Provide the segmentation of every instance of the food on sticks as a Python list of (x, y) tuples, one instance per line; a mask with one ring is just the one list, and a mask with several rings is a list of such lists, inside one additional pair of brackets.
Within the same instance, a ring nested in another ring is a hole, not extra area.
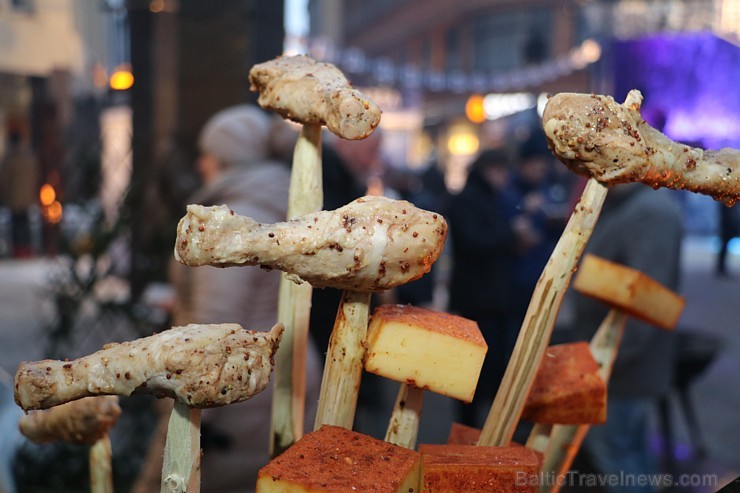
[(389, 304), (377, 307), (372, 316), (368, 330), (365, 366), (366, 371), (397, 381), (404, 382), (467, 402), (472, 402), (480, 372), (488, 347), (475, 321), (458, 316), (414, 306)]
[(88, 396), (99, 395), (130, 395), (135, 392), (171, 397), (192, 408), (204, 408), (220, 406), (249, 399), (268, 385), (274, 354), (278, 347), (283, 330), (280, 324), (275, 325), (270, 332), (246, 331), (236, 324), (192, 325), (176, 327), (148, 337), (126, 342), (109, 344), (99, 351), (72, 361), (45, 360), (21, 363), (15, 376), (15, 401), (25, 410), (44, 409)]
[(272, 460), (259, 471), (256, 493), (348, 493), (352, 492), (381, 493), (418, 493), (420, 456), (417, 452), (336, 426), (325, 425), (305, 435), (286, 451)]
[(516, 428), (532, 383), (550, 338), (565, 292), (599, 216), (607, 191), (605, 186), (592, 178), (587, 182), (583, 192), (535, 287), (510, 360), (481, 432), (480, 445), (504, 446), (509, 444)]
[(480, 429), (457, 422), (452, 422), (447, 440), (447, 444), (452, 445), (476, 445), (480, 436)]
[(466, 445), (421, 444), (419, 450), (422, 458), (420, 492), (441, 493), (537, 492), (541, 460), (537, 452), (522, 446), (495, 447)]
[[(324, 124), (339, 137), (353, 140), (367, 138), (379, 124), (381, 112), (377, 105), (352, 87), (340, 70), (330, 64), (317, 62), (306, 56), (282, 57), (254, 66), (250, 72), (251, 90), (260, 92), (258, 102), (262, 107), (276, 111), (284, 117), (303, 124), (294, 150), (287, 219), (292, 220), (306, 214), (321, 210), (323, 201), (321, 150), (321, 126)], [(278, 354), (273, 401), (271, 456), (280, 452), (302, 435), (303, 411), (305, 396), (305, 356), (312, 288), (310, 284), (297, 285), (289, 281), (288, 276), (282, 276), (279, 297), (278, 321), (285, 325), (284, 350)], [(347, 331), (342, 330), (343, 323), (334, 341), (339, 345), (361, 344), (366, 329), (369, 295), (360, 296), (350, 293), (343, 300), (339, 308), (339, 313), (351, 312), (350, 316), (363, 326), (349, 327)], [(351, 356), (348, 362), (340, 362), (338, 370), (357, 367)], [(351, 371), (346, 382), (346, 388), (355, 385), (357, 371)], [(323, 392), (320, 401), (322, 413), (328, 412), (326, 405), (327, 394)], [(351, 339), (338, 340), (344, 333), (359, 332), (351, 335)], [(343, 398), (351, 407), (352, 395)], [(329, 351), (327, 361), (333, 361), (334, 357)], [(349, 420), (352, 413), (348, 408), (345, 413)], [(319, 415), (319, 422), (336, 420), (327, 420)], [(339, 389), (337, 395), (344, 392)]]
[(186, 216), (180, 220), (175, 255), (178, 260), (189, 266), (213, 265), (217, 266), (254, 265), (282, 270), (308, 282), (315, 287), (332, 287), (345, 290), (375, 292), (395, 287), (420, 277), (428, 271), (441, 252), (447, 232), (446, 222), (441, 215), (419, 209), (408, 202), (376, 196), (366, 196), (336, 210), (313, 213), (292, 221), (272, 224), (261, 224), (250, 218), (234, 214), (225, 206), (206, 207), (190, 205)]
[(685, 299), (638, 270), (629, 268), (594, 255), (586, 255), (582, 260), (573, 286), (578, 292), (602, 301), (625, 312), (631, 316), (662, 328), (670, 330), (676, 325), (685, 306)]
[[(670, 330), (674, 328), (684, 307), (684, 301), (682, 297), (637, 270), (588, 254), (583, 259), (573, 284), (576, 290), (590, 296), (595, 296), (612, 307), (590, 342), (589, 349), (599, 367), (599, 375), (607, 385), (621, 341), (627, 316), (631, 316), (648, 321), (659, 328)], [(527, 445), (544, 453), (543, 472), (554, 476), (564, 474), (570, 467), (589, 428), (589, 424), (572, 425), (558, 424), (551, 427), (536, 423), (530, 434)], [(627, 292), (638, 293), (641, 299), (637, 304), (629, 297), (623, 295)], [(549, 491), (558, 491), (559, 485), (556, 480)], [(605, 279), (609, 283), (608, 290), (604, 284)]]
[(326, 125), (328, 129), (340, 137), (353, 140), (362, 139), (370, 135), (380, 122), (381, 110), (376, 104), (359, 91), (353, 88), (342, 72), (331, 64), (318, 62), (305, 55), (279, 57), (253, 66), (249, 74), (251, 90), (260, 92), (258, 102), (262, 107), (271, 109), (294, 121), (305, 124)]
[(22, 434), (35, 443), (49, 443), (59, 440), (74, 444), (92, 444), (106, 435), (115, 424), (121, 412), (117, 396), (102, 396), (98, 397), (88, 397), (61, 405), (42, 411), (34, 411), (22, 417), (19, 422), (19, 428)]
[(562, 93), (552, 96), (546, 105), (542, 119), (545, 132), (553, 152), (574, 172), (610, 184), (638, 181), (656, 188), (663, 187), (683, 189), (708, 195), (728, 205), (733, 205), (740, 197), (740, 151), (728, 148), (712, 151), (695, 148), (675, 142), (645, 122), (640, 112), (643, 96), (637, 89), (628, 93), (624, 104), (618, 104), (611, 96), (570, 93)]
[(19, 427), (21, 433), (33, 442), (41, 444), (60, 440), (68, 443), (90, 445), (89, 453), (90, 487), (91, 493), (113, 493), (112, 467), (111, 462), (112, 452), (111, 443), (108, 435), (109, 431), (115, 424), (121, 412), (117, 396), (98, 396), (84, 398), (45, 410), (33, 411), (20, 418)]
[(376, 307), (370, 322), (366, 342), (367, 350), (364, 365), (366, 371), (400, 382), (401, 385), (385, 439), (390, 442), (410, 448), (415, 448), (422, 402), (422, 390), (429, 390), (467, 402), (472, 402), (483, 362), (488, 348), (476, 322), (459, 316), (408, 305), (388, 304)]
[(522, 419), (537, 423), (554, 424), (600, 424), (606, 422), (606, 405), (607, 391), (605, 383), (599, 374), (599, 367), (589, 349), (588, 342), (581, 342), (554, 345), (547, 348), (533, 383), (522, 414)]

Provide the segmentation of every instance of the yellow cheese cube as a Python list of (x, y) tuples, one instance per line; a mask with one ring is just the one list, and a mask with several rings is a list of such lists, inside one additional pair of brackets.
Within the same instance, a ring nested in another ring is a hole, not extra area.
[(675, 328), (685, 305), (685, 299), (648, 276), (637, 270), (604, 259), (593, 255), (586, 255), (582, 260), (573, 283), (574, 289), (583, 294), (599, 299), (607, 304), (621, 309), (634, 317), (668, 330)]
[(472, 402), (481, 369), (488, 347), (475, 321), (458, 316), (408, 305), (381, 305), (374, 311), (368, 330), (365, 363), (366, 371), (397, 381), (423, 388), (467, 402)]
[(286, 451), (271, 461), (259, 471), (256, 493), (355, 493), (359, 492), (390, 493), (418, 493), (420, 453), (336, 426), (324, 425), (318, 430), (305, 435)]

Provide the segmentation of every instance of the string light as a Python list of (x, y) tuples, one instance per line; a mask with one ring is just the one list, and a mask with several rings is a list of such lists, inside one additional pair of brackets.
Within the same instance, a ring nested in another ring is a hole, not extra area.
[(362, 50), (355, 48), (341, 49), (325, 38), (316, 38), (308, 41), (310, 55), (316, 59), (336, 64), (350, 75), (372, 76), (380, 84), (415, 89), (424, 89), (431, 92), (442, 92), (449, 91), (460, 93), (510, 92), (525, 87), (532, 87), (565, 77), (576, 71), (584, 69), (600, 60), (602, 53), (601, 47), (598, 42), (592, 39), (587, 39), (568, 53), (536, 65), (532, 65), (505, 72), (479, 73), (467, 73), (456, 70), (449, 72), (421, 70), (412, 65), (396, 65), (385, 57), (374, 59), (366, 55)]

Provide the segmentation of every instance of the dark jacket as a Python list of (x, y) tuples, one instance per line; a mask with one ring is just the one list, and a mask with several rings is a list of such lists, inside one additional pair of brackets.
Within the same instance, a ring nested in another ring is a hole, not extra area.
[(493, 189), (478, 172), (472, 170), (463, 190), (452, 199), (448, 214), (449, 232), (451, 240), (453, 265), (450, 289), (450, 310), (472, 318), (479, 316), (497, 316), (510, 311), (510, 285), (517, 238), (511, 226), (507, 197)]
[[(680, 257), (683, 228), (681, 210), (673, 191), (665, 190), (655, 191), (641, 184), (620, 185), (610, 191), (596, 226), (585, 251), (638, 270), (676, 291), (679, 287)], [(658, 397), (669, 390), (673, 373), (675, 357), (675, 334), (629, 318), (627, 322), (609, 385), (610, 396), (624, 398)], [(579, 340), (589, 340), (607, 313), (607, 309), (604, 304), (581, 295), (574, 295), (574, 329)]]

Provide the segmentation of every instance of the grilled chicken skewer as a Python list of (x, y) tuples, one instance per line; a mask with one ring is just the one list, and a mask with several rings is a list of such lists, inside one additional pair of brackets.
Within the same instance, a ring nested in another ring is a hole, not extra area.
[(213, 265), (217, 266), (260, 265), (265, 268), (275, 268), (292, 274), (297, 282), (306, 281), (315, 287), (326, 287), (365, 292), (376, 292), (395, 287), (418, 278), (427, 273), (442, 251), (447, 230), (446, 222), (440, 215), (419, 209), (408, 202), (373, 196), (366, 196), (334, 211), (323, 211), (307, 215), (296, 220), (273, 224), (260, 224), (250, 218), (232, 214), (226, 206), (208, 207), (189, 205), (187, 214), (179, 223), (175, 255), (178, 260), (189, 266)]
[[(287, 219), (291, 220), (322, 209), (323, 201), (321, 150), (321, 126), (325, 125), (340, 138), (356, 140), (365, 138), (371, 134), (380, 121), (381, 112), (377, 105), (354, 88), (337, 68), (327, 63), (318, 63), (307, 56), (278, 57), (254, 66), (250, 71), (250, 89), (259, 93), (258, 103), (264, 108), (273, 110), (290, 119), (303, 125), (294, 150)], [(283, 451), (302, 436), (305, 400), (305, 366), (312, 288), (309, 284), (294, 285), (285, 274), (281, 279), (278, 303), (278, 321), (285, 325), (284, 347), (277, 359), (273, 404), (270, 452), (273, 456)]]
[(283, 326), (277, 325), (269, 332), (246, 331), (236, 324), (200, 325), (192, 324), (184, 327), (176, 327), (152, 336), (118, 344), (109, 344), (104, 349), (72, 361), (45, 360), (21, 363), (15, 377), (15, 401), (25, 410), (44, 409), (88, 396), (99, 395), (130, 395), (135, 392), (171, 397), (177, 401), (194, 408), (214, 407), (246, 400), (265, 388), (269, 381), (273, 355), (278, 348)]
[(377, 105), (358, 90), (354, 89), (341, 71), (331, 64), (318, 62), (304, 55), (289, 57), (281, 57), (253, 66), (250, 72), (250, 90), (260, 92), (258, 102), (262, 107), (274, 110), (291, 120), (304, 124), (324, 125), (339, 137), (352, 140), (364, 139), (370, 135), (380, 122), (381, 111)]
[(19, 428), (22, 434), (35, 443), (49, 443), (59, 440), (74, 444), (92, 444), (105, 435), (115, 424), (121, 412), (117, 396), (103, 396), (99, 397), (89, 397), (51, 408), (44, 411), (34, 411), (22, 417), (19, 422)]
[(19, 425), (20, 432), (34, 443), (49, 443), (59, 440), (74, 444), (86, 444), (91, 446), (89, 453), (90, 481), (92, 493), (112, 493), (113, 489), (111, 458), (112, 452), (108, 432), (115, 424), (121, 412), (117, 396), (85, 397), (84, 398), (42, 411), (35, 411), (20, 418)]
[(15, 376), (15, 400), (24, 410), (43, 409), (92, 395), (130, 395), (136, 391), (175, 398), (175, 403), (169, 422), (163, 465), (161, 491), (171, 493), (197, 493), (200, 489), (200, 408), (214, 407), (243, 401), (262, 391), (268, 384), (273, 362), (283, 331), (282, 325), (276, 324), (270, 332), (246, 331), (236, 324), (192, 325), (177, 327), (149, 337), (117, 344), (110, 344), (100, 351), (70, 362), (50, 360), (21, 364)]
[(715, 151), (706, 151), (674, 142), (645, 122), (640, 113), (643, 98), (638, 90), (629, 91), (625, 104), (618, 104), (609, 96), (563, 93), (551, 97), (544, 110), (543, 119), (544, 130), (553, 151), (573, 172), (590, 177), (607, 184), (640, 181), (655, 188), (664, 187), (687, 190), (709, 195), (731, 207), (740, 197), (740, 151), (728, 148)]
[(327, 353), (316, 424), (332, 424), (350, 428), (354, 414), (364, 351), (363, 345), (369, 313), (369, 293), (391, 288), (418, 278), (428, 271), (441, 253), (447, 233), (446, 221), (440, 215), (419, 209), (408, 202), (368, 195), (334, 211), (323, 211), (305, 216), (293, 221), (268, 225), (259, 224), (251, 219), (234, 215), (225, 207), (189, 206), (187, 215), (179, 222), (175, 256), (186, 265), (259, 265), (288, 272), (298, 281), (302, 279), (317, 287), (335, 287), (344, 291)]

